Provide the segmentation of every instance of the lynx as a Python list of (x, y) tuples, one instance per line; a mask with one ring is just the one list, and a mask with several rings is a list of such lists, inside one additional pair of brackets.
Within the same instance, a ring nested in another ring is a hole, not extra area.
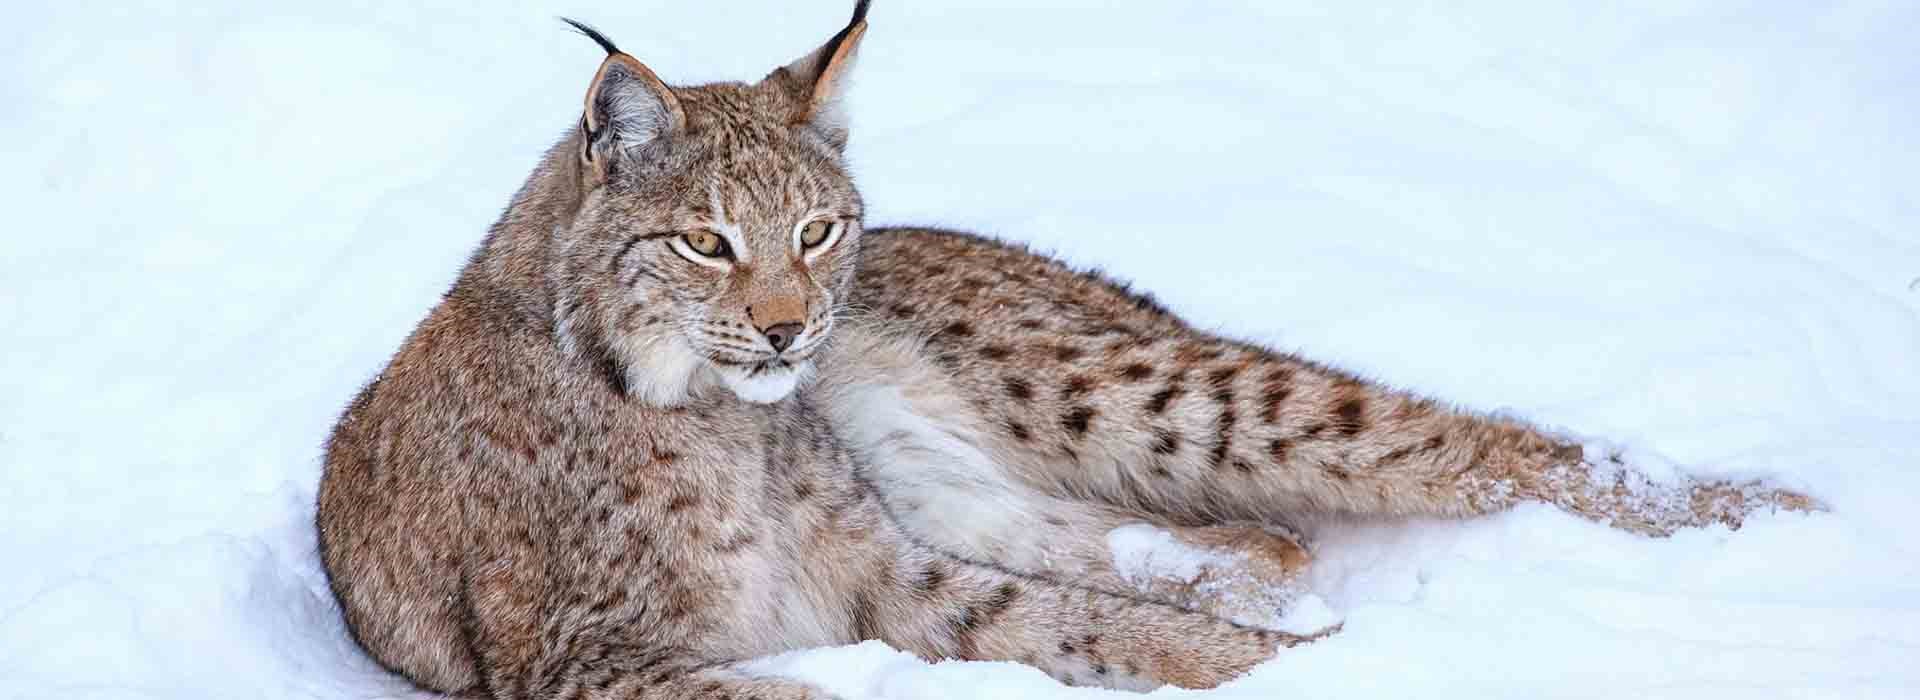
[[(1288, 633), (1267, 625), (1311, 557), (1283, 525), (1314, 513), (1472, 516), (1532, 499), (1648, 535), (1714, 522), (1735, 524), (1756, 508), (1810, 508), (1806, 497), (1754, 484), (1666, 483), (1519, 422), (1468, 415), (1281, 353), (1204, 334), (1124, 288), (1012, 246), (956, 232), (864, 228), (863, 203), (842, 158), (849, 131), (842, 97), (866, 26), (863, 0), (848, 25), (816, 50), (754, 82), (672, 87), (593, 29), (575, 24), (608, 53), (590, 81), (581, 119), (543, 158), (446, 295), (342, 416), (328, 441), (317, 516), (323, 562), (354, 638), (378, 661), (428, 690), (491, 698), (821, 698), (819, 688), (751, 672), (741, 662), (782, 651), (874, 639), (929, 659), (1011, 660), (1037, 667), (1068, 683), (1132, 689), (1215, 686), (1320, 632)], [(1183, 545), (1223, 553), (1225, 565), (1164, 577), (1115, 564), (1112, 533), (1145, 527)]]

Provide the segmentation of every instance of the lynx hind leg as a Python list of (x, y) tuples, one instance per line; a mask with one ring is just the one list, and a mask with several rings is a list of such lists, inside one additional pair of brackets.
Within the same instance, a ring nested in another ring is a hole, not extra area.
[(884, 641), (927, 658), (1017, 662), (1036, 667), (1066, 684), (1146, 691), (1166, 684), (1187, 688), (1211, 688), (1242, 675), (1280, 650), (1317, 640), (1320, 635), (1299, 635), (1244, 626), (1176, 606), (1033, 578), (962, 561), (922, 548), (896, 576), (907, 585), (896, 599), (874, 599), (874, 618)]
[(1303, 579), (1313, 557), (1297, 536), (1274, 527), (1248, 524), (1193, 527), (1160, 527), (1142, 522), (1115, 528), (1107, 537), (1117, 573), (1141, 595), (1174, 603), (1243, 625), (1300, 633), (1331, 632), (1335, 624), (1322, 619), (1289, 619), (1289, 615), (1309, 593)]

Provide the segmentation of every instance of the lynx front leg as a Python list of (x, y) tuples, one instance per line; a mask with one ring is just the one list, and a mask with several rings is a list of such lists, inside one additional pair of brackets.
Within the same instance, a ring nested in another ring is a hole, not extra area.
[(1168, 684), (1189, 688), (1211, 688), (1244, 673), (1279, 650), (1318, 638), (1248, 628), (1180, 608), (1024, 577), (961, 561), (921, 548), (899, 573), (903, 583), (890, 587), (890, 595), (864, 602), (882, 640), (930, 659), (1007, 660), (1034, 666), (1069, 684), (1145, 690)]

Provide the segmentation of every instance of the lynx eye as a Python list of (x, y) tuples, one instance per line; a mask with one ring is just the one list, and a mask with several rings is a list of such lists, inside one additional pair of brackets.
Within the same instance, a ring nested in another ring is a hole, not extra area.
[(709, 257), (723, 257), (731, 252), (724, 238), (710, 231), (695, 231), (684, 234), (683, 240), (688, 247), (698, 254)]
[(827, 240), (834, 224), (826, 221), (815, 221), (807, 224), (801, 231), (800, 240), (803, 248), (813, 248), (821, 245)]

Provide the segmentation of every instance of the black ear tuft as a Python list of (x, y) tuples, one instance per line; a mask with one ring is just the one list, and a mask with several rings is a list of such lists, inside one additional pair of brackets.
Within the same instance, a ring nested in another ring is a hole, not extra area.
[[(606, 51), (607, 55), (614, 55), (621, 52), (613, 42), (593, 27), (585, 23), (566, 17), (560, 17), (559, 19), (569, 25), (577, 32), (591, 39)], [(864, 14), (867, 0), (863, 0), (857, 10), (857, 14)]]
[(812, 72), (816, 75), (823, 74), (839, 48), (856, 26), (864, 23), (872, 0), (858, 0), (853, 15), (848, 24), (828, 41), (819, 52), (820, 57)]

